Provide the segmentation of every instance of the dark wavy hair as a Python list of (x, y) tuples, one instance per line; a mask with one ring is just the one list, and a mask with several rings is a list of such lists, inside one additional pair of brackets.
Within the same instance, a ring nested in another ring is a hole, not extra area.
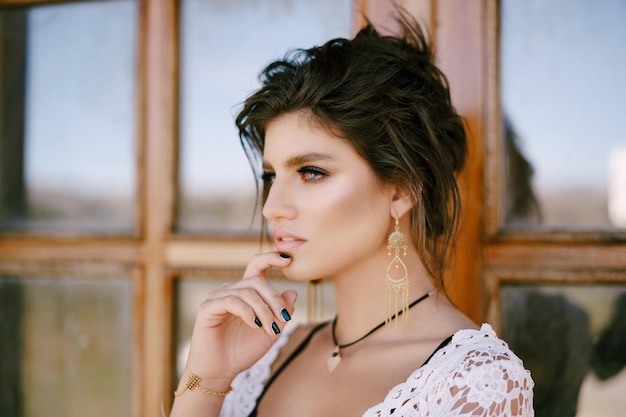
[[(456, 112), (451, 103), (447, 79), (434, 63), (434, 53), (418, 24), (402, 12), (398, 18), (401, 30), (401, 36), (383, 36), (368, 22), (352, 40), (340, 38), (331, 40), (321, 46), (291, 51), (281, 60), (269, 64), (259, 76), (262, 87), (248, 98), (236, 119), (242, 145), (254, 169), (258, 169), (264, 147), (265, 131), (271, 121), (285, 113), (304, 112), (310, 115), (310, 121), (335, 136), (349, 142), (383, 183), (394, 183), (409, 190), (415, 204), (411, 212), (411, 237), (429, 274), (443, 287), (443, 276), (460, 221), (460, 197), (455, 175), (463, 168), (467, 150), (466, 137), (462, 119)], [(264, 184), (263, 201), (267, 198), (268, 184)]]

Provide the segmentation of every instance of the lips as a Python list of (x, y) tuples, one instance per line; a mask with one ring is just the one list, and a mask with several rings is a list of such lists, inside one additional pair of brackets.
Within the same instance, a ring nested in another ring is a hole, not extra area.
[(294, 250), (306, 243), (306, 240), (292, 234), (288, 231), (284, 229), (276, 229), (274, 232), (274, 238), (276, 246), (277, 251), (282, 252), (289, 252)]

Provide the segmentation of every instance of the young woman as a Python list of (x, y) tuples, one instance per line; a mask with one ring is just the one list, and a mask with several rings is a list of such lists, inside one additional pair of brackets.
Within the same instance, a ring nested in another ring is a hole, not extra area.
[[(263, 215), (270, 223), (276, 250), (254, 256), (241, 279), (211, 292), (197, 313), (186, 370), (175, 394), (172, 416), (489, 416), (532, 416), (532, 379), (520, 361), (485, 323), (480, 329), (447, 300), (442, 277), (458, 224), (460, 209), (456, 178), (465, 161), (466, 141), (462, 120), (452, 107), (446, 78), (433, 63), (432, 52), (418, 25), (401, 16), (402, 36), (380, 36), (370, 24), (351, 40), (335, 39), (320, 47), (297, 51), (270, 65), (262, 73), (262, 87), (247, 100), (237, 120), (242, 142), (252, 162), (262, 162), (264, 189)], [(285, 328), (294, 311), (295, 291), (277, 292), (264, 277), (269, 267), (280, 267), (287, 278), (299, 281), (329, 279), (335, 287), (337, 315), (332, 322)]]

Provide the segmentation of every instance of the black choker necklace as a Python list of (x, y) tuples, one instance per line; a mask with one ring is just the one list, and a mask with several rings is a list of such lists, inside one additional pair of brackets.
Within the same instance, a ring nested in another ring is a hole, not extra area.
[[(373, 328), (363, 336), (356, 340), (347, 344), (339, 345), (336, 339), (335, 330), (336, 328), (337, 316), (333, 320), (331, 333), (335, 348), (331, 356), (327, 362), (329, 372), (333, 372), (341, 360), (340, 349), (351, 346), (363, 340), (385, 325), (386, 321), (384, 321)], [(408, 305), (408, 309), (410, 309), (436, 292), (436, 289), (433, 289)], [(390, 318), (392, 320), (402, 315), (403, 310), (400, 310)]]

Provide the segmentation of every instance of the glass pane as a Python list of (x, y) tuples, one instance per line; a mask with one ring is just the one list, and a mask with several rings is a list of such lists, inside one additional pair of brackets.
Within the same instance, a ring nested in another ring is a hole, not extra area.
[(234, 119), (240, 106), (248, 94), (258, 87), (257, 76), (266, 64), (283, 56), (289, 49), (307, 47), (322, 43), (330, 38), (350, 36), (352, 0), (282, 1), (270, 0), (226, 1), (218, 0), (183, 0), (181, 6), (181, 50), (180, 121), (181, 131), (179, 205), (177, 228), (180, 232), (231, 234), (240, 234), (259, 230), (260, 217), (253, 223), (255, 196), (255, 181), (250, 167), (240, 145)]
[[(185, 366), (189, 344), (198, 307), (206, 298), (209, 292), (228, 282), (232, 282), (237, 279), (185, 277), (177, 282), (176, 313), (175, 323), (177, 348), (176, 367), (179, 377), (183, 373)], [(270, 279), (271, 284), (280, 292), (288, 290), (296, 290), (298, 295), (293, 316), (290, 325), (297, 325), (307, 322), (309, 318), (307, 313), (308, 301), (313, 301), (313, 297), (317, 294), (317, 304), (321, 311), (317, 312), (318, 317), (311, 317), (311, 321), (318, 321), (327, 320), (333, 317), (335, 305), (334, 290), (330, 282), (322, 282), (315, 291), (307, 289), (307, 284), (303, 282), (295, 282), (286, 280)]]
[(135, 157), (134, 142), (135, 107), (134, 88), (136, 29), (137, 12), (134, 0), (112, 0), (46, 6), (0, 12), (0, 22), (2, 77), (0, 81), (0, 123), (2, 130), (0, 138), (0, 229), (18, 231), (53, 231), (123, 233), (132, 232), (134, 221)]
[(132, 288), (130, 279), (81, 279), (33, 277), (23, 278), (0, 276), (0, 351), (3, 355), (0, 377), (3, 393), (0, 397), (0, 415), (43, 417), (52, 416), (76, 417), (91, 416), (130, 416), (132, 328)]
[(501, 291), (502, 319), (502, 336), (530, 370), (536, 385), (534, 402), (536, 417), (576, 416), (581, 417), (613, 417), (622, 416), (626, 405), (626, 296), (626, 285), (564, 285), (505, 285)]
[(505, 222), (510, 226), (538, 228), (609, 229), (626, 228), (626, 87), (625, 69), (626, 65), (626, 2), (619, 0), (598, 1), (573, 0), (501, 0), (500, 69), (502, 111), (506, 129), (505, 136), (507, 177), (505, 197)]

